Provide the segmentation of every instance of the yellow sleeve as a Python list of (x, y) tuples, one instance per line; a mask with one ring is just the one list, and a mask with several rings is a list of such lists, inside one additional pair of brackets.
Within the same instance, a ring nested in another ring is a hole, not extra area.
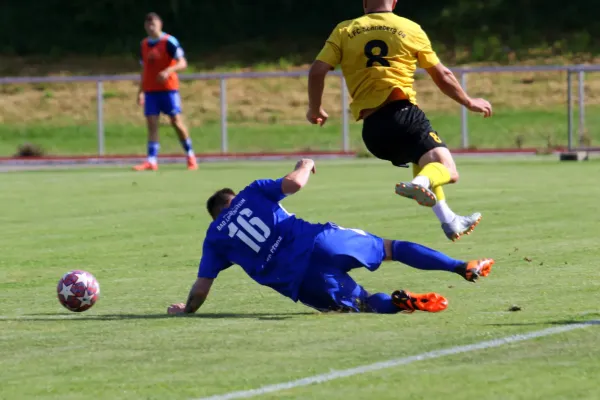
[(430, 68), (438, 65), (440, 61), (437, 55), (433, 49), (430, 41), (428, 37), (422, 28), (415, 39), (417, 46), (417, 57), (419, 64), (422, 68)]
[(341, 63), (342, 56), (341, 39), (341, 35), (340, 30), (337, 26), (327, 40), (324, 46), (315, 59), (324, 62), (334, 67)]

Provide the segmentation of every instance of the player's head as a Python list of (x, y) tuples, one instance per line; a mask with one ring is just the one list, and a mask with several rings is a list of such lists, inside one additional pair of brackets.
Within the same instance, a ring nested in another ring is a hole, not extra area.
[(379, 12), (392, 11), (396, 8), (397, 0), (363, 0), (363, 6), (365, 13), (375, 12)]
[(162, 20), (158, 14), (153, 12), (151, 12), (146, 15), (145, 19), (144, 26), (149, 37), (157, 37), (161, 34), (162, 30)]
[(228, 207), (236, 194), (232, 189), (228, 188), (223, 188), (212, 195), (207, 201), (206, 205), (208, 213), (210, 214), (214, 221), (223, 209)]

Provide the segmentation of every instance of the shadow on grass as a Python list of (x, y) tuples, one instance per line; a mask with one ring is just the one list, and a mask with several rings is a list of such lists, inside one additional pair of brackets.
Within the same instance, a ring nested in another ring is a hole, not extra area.
[(214, 319), (252, 319), (276, 321), (290, 319), (300, 316), (315, 315), (317, 312), (293, 312), (291, 313), (201, 313), (185, 315), (169, 315), (165, 313), (157, 314), (108, 314), (94, 315), (76, 314), (78, 313), (68, 314), (49, 313), (41, 314), (28, 314), (20, 317), (8, 318), (2, 320), (23, 321), (105, 321), (142, 320), (162, 319), (183, 318)]
[(557, 326), (564, 325), (583, 324), (596, 325), (600, 325), (600, 318), (600, 313), (596, 314), (590, 314), (589, 317), (598, 317), (599, 319), (591, 320), (574, 319), (570, 319), (555, 321), (526, 322), (518, 323), (501, 323), (483, 324), (483, 326), (505, 327), (510, 326), (533, 326), (552, 325)]

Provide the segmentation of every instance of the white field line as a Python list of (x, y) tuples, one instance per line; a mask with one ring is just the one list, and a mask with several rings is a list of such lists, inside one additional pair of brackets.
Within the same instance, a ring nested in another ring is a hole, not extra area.
[(334, 370), (327, 373), (292, 381), (265, 386), (255, 389), (233, 392), (196, 399), (197, 400), (220, 400), (245, 399), (290, 389), (311, 385), (385, 369), (416, 362), (469, 352), (493, 348), (512, 343), (520, 342), (546, 336), (562, 333), (595, 325), (600, 324), (600, 320), (586, 322), (554, 327), (522, 334), (517, 334), (502, 338), (461, 346), (438, 350), (402, 358), (394, 359), (344, 370)]

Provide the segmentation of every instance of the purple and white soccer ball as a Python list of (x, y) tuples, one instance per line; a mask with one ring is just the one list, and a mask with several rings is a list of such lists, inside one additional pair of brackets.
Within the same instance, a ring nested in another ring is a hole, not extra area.
[(57, 292), (59, 302), (67, 309), (74, 312), (82, 312), (88, 310), (96, 303), (99, 298), (100, 290), (99, 284), (93, 275), (85, 271), (77, 270), (68, 272), (58, 281)]

